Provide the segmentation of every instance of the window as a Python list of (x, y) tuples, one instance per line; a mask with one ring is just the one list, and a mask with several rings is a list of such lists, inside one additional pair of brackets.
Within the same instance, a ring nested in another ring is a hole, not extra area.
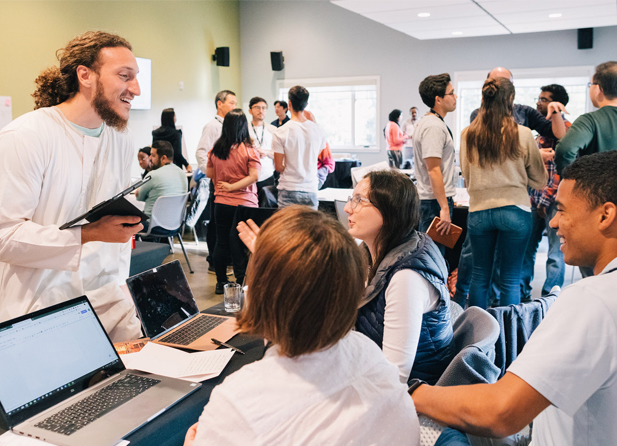
[(306, 109), (313, 113), (318, 124), (325, 130), (330, 147), (334, 151), (363, 151), (368, 152), (377, 151), (378, 132), (379, 76), (325, 79), (283, 80), (277, 82), (279, 99), (287, 101), (289, 89), (296, 85), (303, 85), (310, 93), (309, 103)]
[[(565, 67), (512, 70), (516, 92), (514, 103), (526, 105), (536, 108), (536, 98), (540, 95), (542, 85), (559, 84), (564, 86), (569, 96), (569, 103), (565, 106), (569, 114), (565, 115), (568, 121), (573, 122), (582, 114), (591, 111), (592, 105), (589, 98), (587, 84), (595, 71), (594, 66), (585, 66), (581, 67)], [(459, 147), (461, 131), (470, 124), (470, 116), (472, 111), (480, 107), (481, 101), (481, 89), (487, 75), (488, 71), (458, 72), (454, 74), (454, 82), (458, 97), (455, 128), (456, 147)]]

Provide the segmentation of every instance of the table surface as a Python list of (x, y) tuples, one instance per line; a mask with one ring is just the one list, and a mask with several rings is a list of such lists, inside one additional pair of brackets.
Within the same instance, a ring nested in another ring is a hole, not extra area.
[(335, 200), (342, 201), (346, 202), (349, 196), (353, 195), (353, 189), (326, 188), (325, 189), (319, 190), (317, 194), (319, 202), (320, 201), (334, 202)]

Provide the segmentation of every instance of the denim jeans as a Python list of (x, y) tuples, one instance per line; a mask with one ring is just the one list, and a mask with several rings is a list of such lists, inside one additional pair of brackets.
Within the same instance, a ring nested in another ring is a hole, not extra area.
[[(437, 200), (435, 198), (430, 200), (420, 200), (420, 221), (419, 228), (420, 232), (427, 232), (428, 228), (435, 217), (439, 217), (441, 208)], [(454, 204), (452, 196), (447, 198), (449, 208), (450, 218), (452, 218)], [(436, 243), (442, 255), (445, 255), (445, 251), (446, 247), (442, 244)]]
[(498, 284), (500, 291), (500, 305), (520, 304), (520, 285), (522, 264), (532, 226), (532, 220), (531, 213), (514, 206), (506, 206), (481, 211), (471, 212), (468, 218), (468, 233), (470, 237), (473, 259), (473, 268), (469, 296), (469, 306), (475, 305), (486, 309), (488, 305), (488, 297), (495, 256), (495, 250), (498, 249), (500, 254), (498, 261), (500, 268), (500, 280)]
[(315, 193), (300, 191), (278, 190), (278, 207), (281, 208), (294, 204), (305, 205), (317, 210), (319, 202), (318, 201), (317, 194)]
[(521, 299), (526, 300), (530, 299), (532, 289), (531, 285), (534, 275), (534, 269), (537, 250), (542, 238), (543, 231), (546, 229), (548, 236), (548, 243), (549, 245), (546, 266), (546, 279), (543, 285), (541, 293), (542, 296), (549, 294), (551, 289), (555, 286), (563, 287), (565, 272), (565, 266), (563, 254), (560, 249), (560, 241), (556, 230), (549, 227), (549, 222), (554, 216), (556, 212), (556, 204), (554, 203), (548, 207), (546, 218), (542, 218), (538, 213), (537, 208), (532, 208), (532, 229), (529, 241), (525, 255), (521, 275)]
[(457, 430), (450, 428), (445, 428), (442, 432), (438, 438), (434, 446), (469, 446), (470, 444), (467, 436), (463, 433)]

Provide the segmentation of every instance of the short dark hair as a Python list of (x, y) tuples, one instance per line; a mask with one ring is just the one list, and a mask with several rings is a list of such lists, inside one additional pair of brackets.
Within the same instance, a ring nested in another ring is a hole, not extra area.
[(150, 156), (151, 151), (151, 147), (149, 146), (145, 146), (147, 147), (140, 148), (138, 152), (140, 153), (144, 153), (149, 156)]
[(161, 120), (161, 126), (164, 127), (170, 127), (175, 128), (175, 121), (174, 123), (175, 112), (173, 108), (167, 108), (162, 111)]
[(255, 250), (250, 259), (246, 279), (248, 290), (246, 304), (237, 321), (239, 330), (267, 339), (277, 346), (280, 354), (291, 358), (325, 349), (335, 344), (351, 330), (355, 323), (359, 304), (364, 292), (364, 280), (367, 267), (361, 252), (351, 236), (339, 222), (322, 212), (313, 210), (305, 206), (293, 205), (280, 210), (264, 223), (256, 239)]
[(369, 180), (368, 200), (381, 213), (383, 224), (375, 240), (376, 252), (376, 259), (370, 259), (372, 266), (368, 282), (374, 277), (377, 267), (388, 253), (410, 236), (418, 225), (420, 218), (420, 203), (417, 189), (409, 177), (401, 173), (393, 171), (376, 171), (368, 173), (365, 177)]
[(617, 151), (609, 151), (588, 155), (582, 156), (573, 163), (565, 168), (561, 176), (561, 180), (571, 180), (575, 181), (573, 191), (578, 193), (585, 198), (592, 210), (605, 203), (610, 202), (617, 205), (617, 177), (615, 174), (617, 171)]
[(307, 89), (301, 86), (295, 86), (290, 89), (288, 94), (288, 98), (295, 112), (299, 112), (304, 111), (307, 105), (308, 105), (309, 93)]
[(597, 84), (606, 98), (610, 100), (617, 98), (617, 62), (613, 61), (609, 61), (601, 64), (596, 67), (596, 71), (593, 77), (593, 82)]
[(261, 102), (264, 102), (266, 105), (267, 107), (267, 102), (264, 98), (258, 97), (253, 97), (249, 102), (249, 109), (250, 109), (255, 105)]
[(399, 122), (398, 121), (402, 112), (400, 111), (402, 110), (395, 109), (389, 113), (389, 121), (395, 122)]
[(562, 85), (556, 84), (549, 84), (551, 85), (542, 86), (541, 89), (542, 92), (547, 92), (551, 94), (552, 101), (559, 102), (565, 106), (569, 101), (569, 96), (566, 90)]
[(436, 75), (432, 75), (425, 78), (419, 85), (419, 93), (424, 104), (431, 108), (433, 108), (435, 104), (435, 98), (438, 96), (443, 98), (446, 93), (447, 87), (451, 80), (450, 75), (447, 73)]
[(166, 156), (172, 162), (174, 157), (174, 153), (173, 146), (167, 141), (161, 140), (157, 140), (152, 143), (152, 149), (156, 149), (158, 157)]
[(278, 100), (274, 102), (274, 106), (279, 105), (285, 109), (286, 110), (288, 110), (288, 105), (286, 101), (282, 100)]
[(215, 98), (215, 106), (218, 110), (218, 103), (220, 100), (223, 104), (226, 100), (227, 96), (231, 95), (236, 96), (236, 95), (233, 91), (227, 90), (223, 90), (219, 92), (218, 92)]

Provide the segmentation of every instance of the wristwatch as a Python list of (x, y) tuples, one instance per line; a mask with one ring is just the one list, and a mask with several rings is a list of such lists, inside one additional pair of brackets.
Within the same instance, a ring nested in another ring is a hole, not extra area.
[(415, 378), (410, 381), (410, 384), (407, 391), (409, 395), (412, 395), (415, 390), (419, 387), (424, 384), (428, 384), (428, 383), (422, 380)]

